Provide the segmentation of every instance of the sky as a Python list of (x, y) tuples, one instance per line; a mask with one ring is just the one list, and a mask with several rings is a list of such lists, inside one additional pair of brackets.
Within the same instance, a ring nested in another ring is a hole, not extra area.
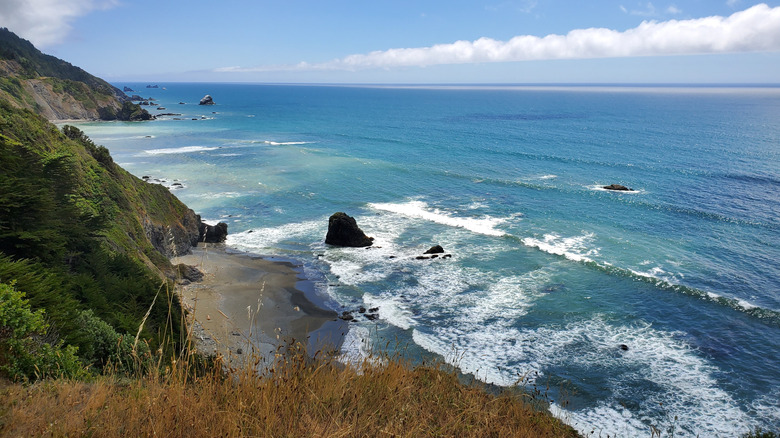
[(318, 83), (780, 83), (780, 0), (762, 2), (745, 0), (589, 0), (490, 0), (481, 2), (462, 0), (350, 0), (215, 0), (0, 0), (0, 23), (45, 51), (112, 82), (144, 81)]

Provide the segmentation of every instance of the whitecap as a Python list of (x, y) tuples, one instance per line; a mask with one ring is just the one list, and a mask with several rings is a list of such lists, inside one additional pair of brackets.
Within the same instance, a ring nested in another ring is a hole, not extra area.
[(544, 235), (542, 239), (530, 237), (523, 238), (522, 241), (526, 246), (537, 248), (543, 251), (551, 254), (563, 256), (570, 260), (584, 262), (591, 262), (592, 258), (599, 255), (600, 248), (589, 248), (588, 244), (594, 240), (594, 233), (587, 233), (580, 236), (566, 237), (562, 237), (557, 234), (551, 233)]
[(220, 149), (220, 147), (191, 146), (185, 146), (187, 147), (171, 148), (145, 150), (144, 152), (151, 155), (174, 154), (178, 154), (198, 152), (208, 151), (213, 150)]
[(413, 200), (405, 203), (374, 203), (367, 205), (371, 208), (378, 210), (385, 211), (413, 218), (425, 220), (444, 225), (466, 229), (475, 233), (493, 236), (505, 236), (505, 232), (496, 228), (499, 225), (507, 221), (507, 218), (496, 218), (485, 215), (479, 218), (462, 217), (456, 216), (450, 213), (437, 208), (430, 208), (425, 202), (417, 200)]
[(309, 144), (313, 142), (299, 141), (280, 142), (270, 141), (263, 141), (264, 144), (275, 146), (296, 145), (300, 145)]

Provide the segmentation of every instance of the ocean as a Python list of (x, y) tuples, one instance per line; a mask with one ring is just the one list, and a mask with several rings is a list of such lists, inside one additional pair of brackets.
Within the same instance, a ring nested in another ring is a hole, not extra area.
[[(97, 143), (109, 148), (114, 160), (132, 173), (167, 185), (178, 197), (207, 220), (229, 223), (228, 247), (298, 260), (327, 305), (338, 311), (378, 307), (379, 320), (357, 317), (345, 339), (344, 354), (362, 356), (374, 348), (402, 349), (409, 358), (438, 357), (482, 381), (501, 386), (517, 385), (546, 392), (553, 412), (584, 434), (630, 436), (736, 436), (756, 427), (780, 430), (780, 88), (621, 86), (338, 86), (162, 83), (155, 89), (138, 83), (120, 83), (166, 108), (151, 113), (175, 113), (150, 122), (101, 122), (77, 124)], [(329, 215), (342, 210), (353, 217), (375, 243), (371, 248), (337, 248), (324, 245)], [(451, 258), (416, 259), (435, 244), (442, 245)], [(615, 182), (633, 190), (619, 193), (601, 188)], [(206, 93), (214, 97), (214, 107), (196, 104)]]

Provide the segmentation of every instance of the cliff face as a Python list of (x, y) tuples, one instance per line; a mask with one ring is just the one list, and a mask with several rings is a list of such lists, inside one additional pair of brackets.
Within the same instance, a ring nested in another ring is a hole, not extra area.
[(148, 120), (153, 117), (138, 105), (132, 103), (124, 92), (79, 68), (53, 56), (43, 54), (30, 43), (4, 28), (0, 28), (0, 98), (9, 102), (16, 108), (26, 108), (38, 113), (50, 120), (78, 119), (83, 120)]

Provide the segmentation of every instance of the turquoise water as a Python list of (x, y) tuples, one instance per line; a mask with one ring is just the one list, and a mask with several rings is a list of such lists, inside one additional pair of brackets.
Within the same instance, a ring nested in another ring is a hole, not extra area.
[[(85, 133), (111, 150), (114, 160), (136, 175), (164, 180), (178, 197), (208, 220), (229, 222), (229, 246), (250, 252), (296, 258), (333, 308), (379, 307), (380, 320), (353, 322), (344, 349), (350, 355), (365, 353), (366, 343), (385, 346), (388, 340), (409, 343), (408, 354), (435, 353), (481, 380), (501, 385), (549, 386), (553, 412), (584, 433), (650, 436), (651, 425), (667, 436), (735, 436), (753, 427), (780, 428), (780, 133), (780, 88), (442, 87), (347, 87), (170, 83), (157, 90), (125, 83), (166, 107), (162, 112), (182, 113), (150, 122), (80, 124)], [(372, 249), (330, 248), (323, 244), (329, 214), (347, 211), (376, 242)], [(453, 255), (451, 259), (419, 260), (414, 258), (436, 243)], [(620, 194), (599, 189), (615, 182), (634, 189)], [(212, 94), (217, 106), (196, 105), (204, 94)]]

